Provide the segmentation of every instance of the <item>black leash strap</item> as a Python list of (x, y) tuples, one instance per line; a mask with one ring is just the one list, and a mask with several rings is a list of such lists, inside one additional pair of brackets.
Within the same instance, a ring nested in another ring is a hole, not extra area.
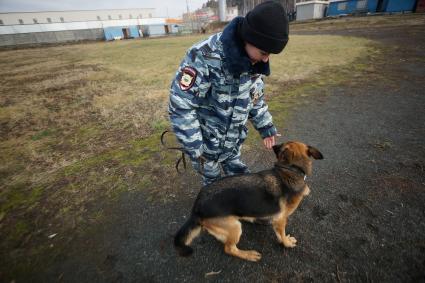
[(187, 166), (186, 161), (185, 154), (186, 152), (184, 148), (182, 147), (168, 147), (165, 142), (164, 140), (164, 136), (169, 132), (170, 132), (169, 130), (165, 130), (162, 134), (160, 139), (162, 146), (169, 150), (176, 150), (181, 152), (181, 156), (177, 161), (175, 166), (176, 170), (180, 175), (181, 173), (179, 170), (179, 165), (183, 160), (183, 166), (185, 171)]
[[(160, 139), (161, 141), (162, 146), (169, 150), (176, 150), (181, 152), (181, 156), (177, 161), (175, 166), (176, 170), (180, 175), (181, 173), (179, 170), (179, 165), (182, 161), (183, 163), (184, 170), (186, 170), (187, 166), (185, 155), (187, 154), (185, 149), (182, 147), (168, 147), (165, 142), (164, 140), (164, 136), (171, 131), (167, 130), (165, 130), (162, 134)], [(200, 173), (203, 177), (204, 175), (204, 168), (205, 158), (201, 156), (199, 159), (200, 167), (199, 171), (197, 172)]]

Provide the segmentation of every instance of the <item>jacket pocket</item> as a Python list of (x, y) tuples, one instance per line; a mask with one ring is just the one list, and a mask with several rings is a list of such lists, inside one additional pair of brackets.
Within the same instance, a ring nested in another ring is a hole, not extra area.
[(221, 140), (222, 140), (217, 130), (217, 129), (210, 127), (211, 126), (201, 124), (202, 133), (203, 139), (203, 150), (205, 154), (209, 155), (213, 155), (221, 152), (222, 143)]

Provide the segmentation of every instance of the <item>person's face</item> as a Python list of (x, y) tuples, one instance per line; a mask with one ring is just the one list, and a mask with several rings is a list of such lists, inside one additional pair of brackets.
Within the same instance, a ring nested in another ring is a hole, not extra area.
[(251, 44), (246, 42), (245, 45), (245, 49), (250, 59), (252, 64), (254, 64), (261, 61), (265, 63), (268, 62), (270, 54), (260, 49), (259, 49)]

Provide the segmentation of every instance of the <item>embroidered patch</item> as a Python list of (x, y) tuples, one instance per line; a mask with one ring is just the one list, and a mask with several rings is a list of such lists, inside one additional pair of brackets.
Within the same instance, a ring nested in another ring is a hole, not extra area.
[(181, 90), (185, 91), (190, 89), (193, 85), (196, 79), (196, 77), (197, 73), (195, 69), (190, 67), (184, 67), (181, 72), (180, 86)]

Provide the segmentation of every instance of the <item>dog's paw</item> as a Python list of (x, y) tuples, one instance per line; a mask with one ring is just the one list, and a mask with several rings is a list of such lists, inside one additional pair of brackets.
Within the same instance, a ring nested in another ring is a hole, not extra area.
[(296, 246), (296, 243), (297, 241), (295, 237), (292, 237), (288, 234), (287, 236), (283, 238), (283, 242), (284, 246), (288, 248), (292, 248)]
[(244, 258), (247, 260), (255, 262), (260, 260), (261, 258), (261, 254), (258, 252), (254, 250), (248, 250), (250, 251), (245, 251), (244, 254)]

